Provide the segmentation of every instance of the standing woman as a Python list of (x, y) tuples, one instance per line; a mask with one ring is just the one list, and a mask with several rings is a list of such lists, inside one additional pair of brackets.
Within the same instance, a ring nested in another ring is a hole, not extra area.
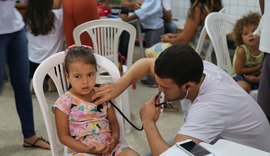
[[(81, 24), (92, 20), (99, 19), (99, 16), (97, 10), (97, 4), (96, 0), (63, 0), (63, 4), (64, 22), (64, 26), (65, 38), (67, 46), (73, 45), (74, 44), (73, 33), (74, 28)], [(81, 37), (82, 44), (92, 46), (92, 42), (89, 35), (87, 33), (83, 33)]]
[(37, 137), (34, 127), (32, 100), (29, 87), (29, 64), (28, 57), (27, 42), (26, 35), (24, 27), (24, 23), (20, 14), (15, 8), (15, 0), (10, 0), (6, 1), (0, 0), (0, 91), (3, 86), (4, 71), (4, 67), (7, 62), (9, 70), (11, 84), (13, 88), (15, 96), (16, 107), (18, 115), (20, 119), (21, 127), (24, 140), (23, 146), (28, 147), (38, 147), (46, 149), (49, 149), (49, 145), (47, 141), (42, 138)]
[[(62, 9), (53, 9), (53, 3), (58, 4), (60, 8), (61, 0), (30, 0), (27, 7), (26, 12), (24, 16), (24, 19), (26, 26), (28, 42), (29, 57), (30, 65), (30, 80), (31, 80), (36, 69), (40, 63), (50, 56), (60, 51), (64, 50), (64, 41), (63, 20), (63, 16)], [(50, 90), (50, 84), (48, 84), (49, 88)]]

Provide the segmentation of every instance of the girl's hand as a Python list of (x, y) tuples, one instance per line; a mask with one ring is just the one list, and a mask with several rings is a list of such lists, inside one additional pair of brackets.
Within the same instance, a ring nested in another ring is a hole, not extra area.
[(258, 77), (251, 75), (243, 75), (246, 80), (253, 83), (258, 83), (259, 81)]
[(107, 144), (108, 148), (108, 153), (109, 153), (115, 148), (119, 141), (118, 137), (113, 137), (113, 136), (109, 139), (109, 143)]
[(89, 147), (89, 151), (88, 149), (89, 152), (88, 153), (92, 154), (96, 154), (100, 155), (104, 154), (108, 152), (109, 148), (106, 144), (103, 144), (97, 148), (98, 147), (94, 146)]

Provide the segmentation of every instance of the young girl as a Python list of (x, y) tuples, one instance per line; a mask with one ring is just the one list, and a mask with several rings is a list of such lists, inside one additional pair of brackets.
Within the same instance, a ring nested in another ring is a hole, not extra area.
[[(36, 69), (42, 61), (44, 61), (48, 57), (60, 51), (64, 50), (64, 41), (63, 20), (63, 16), (62, 9), (53, 9), (53, 4), (55, 4), (55, 7), (60, 7), (61, 0), (30, 0), (27, 7), (26, 12), (24, 16), (24, 20), (26, 25), (27, 31), (28, 44), (30, 67), (30, 80), (31, 80)], [(50, 78), (48, 82), (49, 91), (55, 88)]]
[(258, 36), (254, 36), (253, 33), (256, 29), (260, 21), (260, 17), (262, 17), (257, 13), (248, 13), (250, 14), (244, 16), (236, 22), (235, 26), (234, 27), (234, 31), (236, 38), (236, 42), (237, 48), (236, 48), (233, 60), (233, 68), (232, 75), (235, 80), (243, 89), (249, 93), (251, 91), (249, 90), (258, 89), (263, 58), (263, 54), (259, 49), (259, 38)]
[(87, 46), (71, 46), (66, 51), (66, 57), (64, 63), (65, 64), (66, 76), (71, 86), (71, 89), (57, 99), (54, 105), (57, 130), (60, 141), (74, 151), (74, 155), (80, 155), (80, 156), (89, 154), (104, 155), (111, 155), (122, 156), (126, 155), (133, 156), (137, 156), (138, 154), (128, 146), (120, 142), (119, 141), (119, 125), (113, 108), (108, 102), (98, 106), (92, 103), (91, 98), (94, 93), (94, 88), (96, 80), (97, 64), (91, 48)]
[(258, 89), (258, 85), (260, 77), (260, 72), (264, 55), (258, 48), (259, 48), (259, 38), (258, 36), (254, 36), (253, 33), (256, 29), (259, 23), (260, 19), (260, 15), (257, 13), (248, 13), (250, 14), (244, 16), (236, 22), (236, 24), (234, 28), (234, 32), (236, 37), (236, 43), (237, 47), (233, 60), (233, 68), (232, 75), (233, 77), (242, 88), (249, 93), (251, 91), (249, 90)]

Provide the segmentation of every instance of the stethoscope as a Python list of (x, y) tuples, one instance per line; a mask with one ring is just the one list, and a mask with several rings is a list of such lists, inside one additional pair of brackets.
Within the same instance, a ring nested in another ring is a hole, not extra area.
[[(142, 125), (141, 128), (139, 128), (130, 121), (124, 114), (112, 101), (112, 100), (107, 101), (116, 109), (129, 124), (134, 128), (139, 131), (142, 131), (144, 129)], [(167, 101), (165, 99), (165, 101), (161, 103), (157, 103), (156, 102), (155, 107), (160, 107), (164, 105), (173, 103), (173, 101)], [(161, 93), (163, 92), (159, 91), (155, 98), (155, 102), (159, 99), (161, 98)], [(103, 105), (101, 104), (97, 106), (97, 109), (100, 113), (101, 111), (101, 110), (103, 107)], [(186, 94), (185, 98), (188, 94), (188, 89)]]
[[(130, 121), (124, 114), (112, 101), (112, 100), (107, 101), (117, 110), (128, 123), (134, 128), (139, 131), (142, 131), (143, 130), (143, 126), (140, 127), (142, 128), (139, 128)], [(104, 107), (102, 106), (104, 105), (101, 104), (97, 105), (97, 111), (101, 112), (101, 109)], [(98, 87), (102, 84), (96, 84), (95, 87)], [(96, 100), (97, 100), (96, 98), (93, 102)]]
[[(123, 113), (111, 100), (107, 101), (117, 110), (128, 123), (137, 130), (140, 131), (144, 130), (143, 129), (143, 125), (141, 128), (139, 128), (130, 121)], [(101, 104), (99, 105), (97, 105), (97, 111), (102, 112), (101, 110), (103, 107), (103, 105)]]

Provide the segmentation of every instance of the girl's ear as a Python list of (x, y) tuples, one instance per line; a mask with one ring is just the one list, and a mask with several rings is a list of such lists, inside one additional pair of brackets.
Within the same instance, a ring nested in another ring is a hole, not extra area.
[(65, 77), (68, 78), (69, 78), (69, 75), (67, 71), (65, 71)]

